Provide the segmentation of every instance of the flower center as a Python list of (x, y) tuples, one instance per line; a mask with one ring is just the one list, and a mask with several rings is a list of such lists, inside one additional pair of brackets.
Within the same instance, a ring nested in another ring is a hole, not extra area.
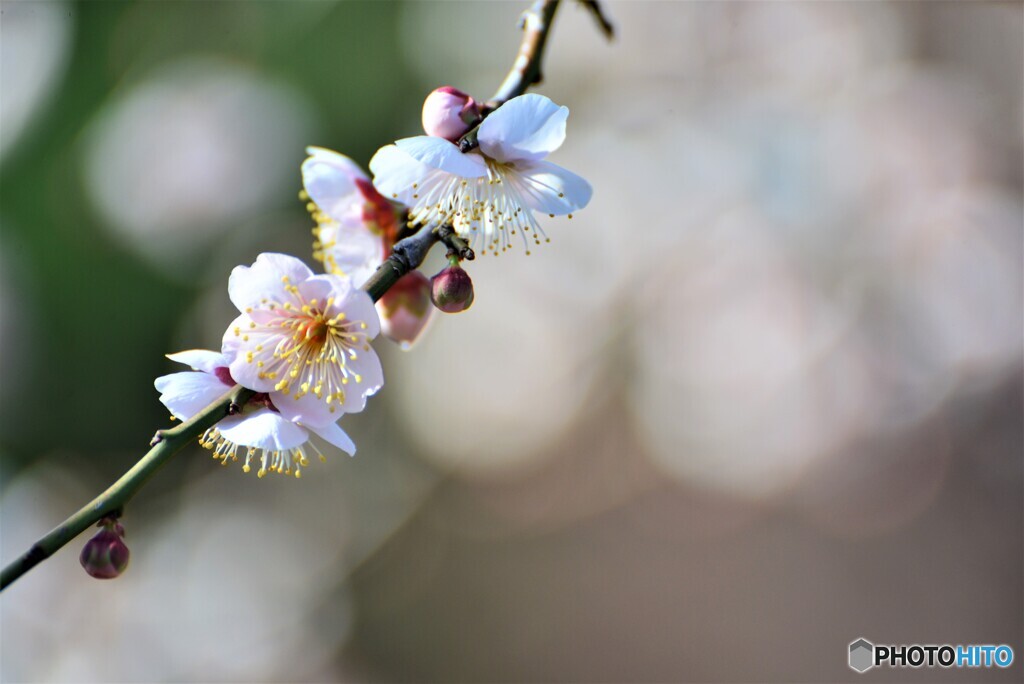
[(334, 297), (322, 303), (315, 299), (305, 301), (297, 288), (285, 280), (285, 288), (294, 298), (294, 302), (263, 301), (265, 311), (249, 324), (249, 330), (235, 329), (235, 334), (250, 346), (245, 353), (246, 362), (257, 364), (257, 377), (276, 381), (274, 390), (297, 399), (310, 393), (325, 401), (333, 412), (346, 401), (345, 387), (351, 382), (360, 383), (364, 379), (349, 366), (361, 353), (370, 351), (364, 322), (348, 320), (344, 312), (334, 313)]
[(460, 235), (469, 239), (474, 249), (481, 243), (481, 255), (490, 250), (496, 255), (511, 248), (513, 238), (518, 232), (528, 255), (531, 240), (536, 245), (547, 239), (524, 197), (537, 189), (530, 187), (531, 180), (511, 163), (497, 161), (481, 154), (488, 173), (480, 178), (462, 178), (451, 174), (438, 175), (437, 179), (425, 183), (423, 188), (413, 183), (413, 199), (417, 201), (410, 211), (410, 224), (431, 225), (452, 224)]

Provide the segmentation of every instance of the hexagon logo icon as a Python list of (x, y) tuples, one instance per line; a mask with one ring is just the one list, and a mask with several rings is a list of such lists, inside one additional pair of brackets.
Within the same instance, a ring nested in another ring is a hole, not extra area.
[(862, 637), (849, 644), (849, 667), (859, 673), (862, 673), (873, 667), (873, 653), (874, 645)]

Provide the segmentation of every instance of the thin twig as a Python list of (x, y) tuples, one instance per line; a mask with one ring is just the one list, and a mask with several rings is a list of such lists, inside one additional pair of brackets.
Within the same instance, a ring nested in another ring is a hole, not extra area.
[[(508, 74), (491, 99), (486, 102), (482, 108), (482, 113), (484, 117), (510, 99), (524, 93), (530, 86), (542, 82), (541, 64), (548, 33), (561, 0), (537, 0), (521, 15), (519, 25), (524, 32), (518, 53)], [(457, 143), (461, 151), (465, 153), (478, 147), (479, 122), (461, 137)]]
[(520, 20), (520, 27), (524, 32), (519, 51), (510, 71), (491, 99), (485, 105), (485, 110), (493, 110), (510, 99), (526, 92), (529, 87), (542, 81), (542, 64), (547, 38), (561, 0), (536, 0), (531, 7), (522, 14)]
[(603, 11), (597, 0), (579, 0), (580, 4), (586, 9), (591, 12), (605, 36), (609, 41), (614, 39), (614, 27)]
[(437, 229), (437, 234), (439, 241), (443, 243), (448, 249), (447, 256), (456, 256), (461, 260), (475, 260), (475, 253), (466, 240), (458, 235), (451, 225), (444, 225)]
[(439, 239), (438, 232), (430, 227), (424, 227), (413, 235), (397, 242), (393, 247), (390, 255), (364, 284), (363, 288), (376, 301), (402, 277), (420, 265), (433, 245), (437, 243)]
[(108, 515), (119, 516), (123, 508), (156, 471), (180, 450), (227, 415), (231, 405), (242, 405), (253, 395), (252, 391), (236, 385), (216, 401), (192, 417), (173, 428), (158, 431), (151, 442), (153, 448), (128, 471), (105, 491), (40, 539), (23, 555), (5, 567), (0, 575), (0, 590), (4, 589), (35, 566), (52, 555), (70, 541)]
[[(560, 0), (536, 0), (521, 16), (519, 24), (524, 33), (518, 53), (508, 74), (493, 96), (482, 107), (483, 118), (511, 99), (524, 93), (532, 86), (540, 83), (543, 79), (542, 66), (546, 44)], [(614, 36), (614, 29), (596, 0), (580, 0), (582, 5), (594, 15), (602, 31), (609, 40)], [(461, 152), (467, 152), (478, 147), (480, 121), (457, 141)]]

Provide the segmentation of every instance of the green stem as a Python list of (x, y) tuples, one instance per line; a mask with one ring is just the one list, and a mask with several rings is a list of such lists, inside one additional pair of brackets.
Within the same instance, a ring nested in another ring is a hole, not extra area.
[(158, 469), (180, 450), (227, 415), (231, 408), (243, 405), (253, 395), (252, 391), (236, 385), (217, 400), (188, 420), (170, 429), (158, 431), (154, 437), (151, 450), (129, 470), (106, 490), (40, 539), (23, 555), (5, 567), (0, 574), (0, 590), (4, 589), (35, 566), (52, 555), (63, 546), (106, 516), (118, 516), (124, 507)]

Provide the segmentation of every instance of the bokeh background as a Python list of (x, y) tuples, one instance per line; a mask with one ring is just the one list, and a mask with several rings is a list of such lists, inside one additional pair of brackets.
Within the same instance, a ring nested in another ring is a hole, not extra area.
[[(264, 681), (1021, 681), (1024, 652), (1024, 441), (1022, 437), (1022, 92), (1024, 5), (1017, 3), (608, 2), (619, 37), (606, 45), (586, 11), (569, 3), (558, 13), (541, 92), (570, 107), (569, 138), (553, 160), (585, 175), (596, 188), (593, 203), (573, 219), (548, 222), (549, 247), (469, 264), (478, 295), (469, 313), (441, 317), (409, 354), (380, 339), (388, 383), (365, 413), (345, 418), (360, 454), (313, 466), (302, 480), (246, 476), (192, 447), (167, 466), (136, 499), (125, 518), (133, 565), (117, 582), (92, 581), (77, 565), (81, 539), (18, 582), (0, 598), (0, 678), (8, 682)], [(163, 353), (216, 345), (232, 314), (225, 287), (229, 269), (271, 249), (311, 259), (311, 222), (297, 196), (305, 144), (337, 148), (365, 164), (380, 144), (419, 132), (419, 105), (430, 88), (451, 83), (485, 99), (500, 82), (517, 49), (519, 2), (306, 2), (5, 2), (0, 5), (0, 549), (5, 563), (129, 467), (167, 419), (151, 380), (174, 369)], [(860, 636), (878, 643), (1006, 643), (1018, 653), (1011, 670), (851, 672), (846, 665), (847, 644)]]

